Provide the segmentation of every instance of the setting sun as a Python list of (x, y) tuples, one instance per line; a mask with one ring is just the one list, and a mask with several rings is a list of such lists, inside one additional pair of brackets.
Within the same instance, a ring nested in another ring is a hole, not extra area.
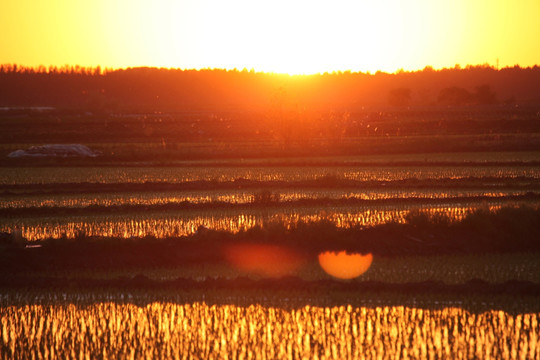
[(385, 0), (374, 2), (342, 1), (331, 2), (315, 1), (254, 1), (241, 0), (227, 1), (159, 0), (155, 1), (97, 0), (91, 3), (67, 0), (34, 1), (26, 0), (6, 0), (0, 6), (0, 29), (3, 35), (0, 41), (0, 63), (16, 63), (27, 66), (74, 65), (120, 68), (138, 66), (193, 68), (253, 69), (259, 71), (304, 74), (339, 70), (376, 71), (417, 70), (429, 65), (436, 68), (485, 63), (503, 66), (533, 66), (540, 59), (540, 49), (532, 45), (540, 36), (540, 26), (535, 18), (540, 11), (540, 3), (533, 0), (514, 2), (504, 0), (436, 2), (419, 0), (404, 3), (396, 0)]

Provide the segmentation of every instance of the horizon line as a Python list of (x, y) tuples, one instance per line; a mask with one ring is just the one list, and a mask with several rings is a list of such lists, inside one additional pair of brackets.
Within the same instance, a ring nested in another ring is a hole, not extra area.
[(445, 67), (435, 68), (428, 64), (424, 68), (415, 70), (400, 68), (392, 72), (378, 70), (374, 72), (367, 70), (338, 69), (330, 71), (307, 73), (294, 73), (274, 71), (256, 70), (254, 67), (250, 68), (225, 68), (215, 67), (189, 68), (158, 66), (143, 65), (137, 66), (115, 67), (106, 67), (99, 65), (84, 66), (76, 64), (74, 65), (67, 64), (61, 65), (36, 65), (32, 66), (13, 63), (2, 63), (0, 66), (0, 71), (21, 69), (25, 72), (46, 73), (60, 73), (73, 72), (78, 73), (89, 72), (93, 74), (105, 75), (108, 73), (127, 70), (146, 69), (158, 70), (181, 71), (218, 71), (259, 74), (289, 76), (304, 76), (353, 74), (372, 75), (381, 74), (394, 75), (406, 73), (415, 73), (427, 71), (432, 71), (437, 72), (453, 70), (490, 69), (498, 71), (517, 68), (522, 69), (533, 69), (539, 67), (540, 64), (535, 64), (531, 66), (522, 66), (518, 64), (501, 67), (487, 63), (479, 64), (468, 64), (464, 66), (457, 64), (452, 67)]

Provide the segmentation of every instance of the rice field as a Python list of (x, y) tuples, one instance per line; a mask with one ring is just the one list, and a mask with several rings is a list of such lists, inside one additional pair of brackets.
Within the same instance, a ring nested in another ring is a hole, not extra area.
[(463, 167), (441, 166), (408, 166), (368, 167), (348, 166), (278, 167), (206, 167), (202, 166), (190, 167), (47, 167), (25, 168), (0, 168), (0, 185), (19, 184), (83, 183), (132, 183), (161, 182), (176, 183), (192, 181), (233, 181), (237, 179), (243, 179), (259, 181), (292, 181), (313, 180), (326, 176), (359, 181), (389, 181), (409, 179), (458, 179), (472, 177), (485, 177), (508, 178), (526, 177), (536, 179), (540, 178), (540, 166), (519, 166), (483, 166), (479, 167), (469, 166)]
[[(445, 358), (450, 359), (540, 359), (538, 296), (475, 296), (381, 293), (332, 293), (332, 286), (313, 293), (297, 291), (265, 292), (202, 290), (161, 291), (96, 289), (81, 291), (74, 289), (1, 289), (0, 294), (0, 358), (167, 358), (244, 359), (248, 358), (391, 359)], [(288, 224), (326, 220), (342, 228), (357, 226), (370, 227), (391, 222), (403, 223), (409, 211), (422, 210), (430, 214), (444, 214), (457, 221), (474, 209), (496, 210), (508, 205), (538, 205), (540, 166), (533, 164), (465, 166), (429, 165), (429, 161), (538, 161), (537, 153), (498, 155), (494, 154), (437, 155), (421, 166), (352, 164), (343, 158), (338, 165), (326, 166), (319, 159), (309, 166), (260, 166), (241, 161), (233, 166), (200, 163), (175, 166), (66, 167), (0, 168), (1, 211), (9, 216), (0, 217), (0, 232), (17, 233), (29, 241), (96, 236), (110, 238), (155, 237), (159, 239), (195, 234), (200, 227), (235, 233), (273, 222)], [(442, 281), (446, 284), (460, 284), (477, 278), (494, 284), (514, 280), (540, 284), (540, 262), (536, 253), (504, 254), (487, 253), (474, 255), (375, 258), (370, 269), (356, 281), (398, 283)], [(226, 264), (214, 263), (151, 269), (75, 270), (71, 273), (47, 274), (75, 282), (82, 277), (104, 279), (141, 273), (158, 280), (182, 277), (200, 280), (216, 278), (235, 279), (248, 275)], [(161, 189), (157, 187), (122, 192), (122, 184), (159, 183), (182, 184), (196, 181), (209, 181), (201, 190)], [(329, 277), (312, 259), (294, 275), (308, 281), (323, 281)], [(258, 184), (245, 188), (222, 184), (241, 179), (265, 182), (280, 181), (286, 185)], [(426, 184), (406, 187), (388, 186), (383, 182), (427, 180)], [(296, 182), (329, 178), (323, 186), (302, 186)], [(480, 179), (477, 183), (445, 185), (447, 179)], [(332, 179), (355, 180), (359, 186), (333, 185)], [(422, 161), (423, 155), (410, 156), (405, 160)], [(394, 161), (387, 157), (373, 158), (368, 161)], [(377, 186), (362, 186), (362, 182), (378, 181)], [(520, 201), (507, 199), (513, 196), (524, 196)], [(61, 184), (71, 184), (64, 193)]]
[(502, 310), (492, 310), (476, 313), (454, 306), (435, 309), (398, 306), (356, 306), (348, 305), (323, 307), (306, 305), (291, 309), (255, 304), (247, 306), (227, 304), (211, 305), (204, 302), (184, 303), (151, 300), (146, 304), (137, 305), (128, 300), (83, 303), (85, 301), (65, 302), (65, 294), (51, 303), (15, 305), (6, 303), (0, 307), (1, 328), (0, 349), (3, 358), (167, 358), (244, 359), (248, 358), (391, 359), (449, 358), (456, 359), (532, 359), (540, 357), (539, 326), (540, 313), (513, 314)]
[[(6, 186), (0, 207), (6, 214), (0, 221), (0, 231), (7, 232), (20, 228), (24, 237), (31, 241), (53, 238), (72, 238), (81, 233), (92, 236), (128, 237), (143, 237), (149, 235), (160, 238), (193, 234), (200, 225), (213, 229), (235, 232), (273, 221), (287, 222), (329, 220), (341, 227), (354, 226), (373, 226), (393, 221), (401, 223), (409, 210), (422, 209), (434, 213), (444, 213), (459, 221), (467, 211), (481, 207), (497, 208), (505, 204), (526, 203), (536, 205), (537, 199), (509, 200), (504, 197), (537, 195), (539, 189), (535, 179), (540, 179), (540, 166), (511, 166), (351, 166), (347, 165), (319, 166), (320, 159), (311, 166), (213, 166), (205, 167), (203, 161), (195, 166), (165, 167), (62, 167), (0, 168), (0, 186)], [(182, 184), (200, 180), (211, 181), (205, 185), (210, 187), (195, 190), (161, 190), (157, 187), (126, 192), (121, 190), (121, 184), (141, 184), (148, 182)], [(286, 182), (289, 186), (254, 188), (211, 187), (222, 182), (233, 182), (238, 179)], [(322, 187), (303, 187), (294, 181), (322, 179), (352, 179), (358, 182), (357, 187), (334, 185), (331, 180)], [(439, 186), (437, 180), (462, 178), (490, 179), (472, 187), (465, 185)], [(384, 186), (385, 181), (427, 179), (432, 186), (426, 185), (410, 187)], [(74, 184), (69, 193), (63, 193), (59, 190), (39, 190), (39, 184)], [(51, 208), (58, 210), (58, 214), (33, 212), (26, 215), (24, 210)], [(77, 193), (77, 184), (95, 183), (97, 187)], [(362, 183), (368, 181), (380, 181), (377, 187), (363, 187)], [(481, 163), (479, 154), (463, 157)], [(346, 203), (353, 200), (370, 201), (374, 203)], [(22, 187), (23, 191), (8, 187), (14, 184)], [(346, 164), (345, 159), (333, 160), (338, 164)], [(9, 210), (21, 210), (15, 215), (9, 215)], [(33, 186), (28, 194), (23, 186)], [(152, 206), (165, 206), (159, 210), (152, 210)], [(71, 214), (70, 209), (82, 210)], [(534, 154), (525, 159), (532, 161)], [(114, 184), (112, 189), (103, 187)], [(507, 155), (513, 160), (514, 154)]]
[(475, 208), (487, 208), (494, 211), (503, 205), (496, 201), (492, 203), (481, 203), (457, 205), (453, 204), (443, 205), (411, 205), (401, 206), (391, 205), (360, 207), (327, 207), (323, 210), (319, 207), (291, 207), (268, 209), (263, 208), (232, 210), (223, 209), (218, 211), (214, 210), (192, 211), (166, 213), (160, 212), (150, 213), (146, 212), (129, 214), (90, 215), (78, 216), (35, 217), (11, 219), (0, 219), (0, 232), (10, 232), (19, 227), (24, 237), (31, 241), (41, 240), (49, 238), (74, 238), (80, 234), (84, 234), (88, 236), (121, 237), (125, 238), (151, 236), (162, 238), (194, 234), (201, 225), (211, 229), (235, 233), (271, 222), (293, 223), (318, 221), (322, 219), (330, 221), (340, 227), (363, 226), (373, 226), (390, 222), (404, 223), (405, 216), (412, 210), (421, 209), (431, 213), (449, 214), (453, 219), (458, 220)]
[[(0, 208), (56, 207), (81, 208), (92, 206), (122, 206), (126, 205), (141, 206), (188, 203), (193, 204), (223, 203), (232, 204), (247, 204), (255, 202), (259, 194), (263, 193), (266, 189), (251, 189), (247, 190), (211, 190), (189, 191), (168, 191), (121, 193), (115, 193), (61, 194), (11, 195), (4, 196)], [(514, 189), (510, 188), (498, 189), (443, 189), (430, 188), (412, 189), (366, 189), (350, 188), (328, 189), (295, 189), (275, 188), (268, 191), (274, 195), (275, 201), (284, 202), (292, 202), (304, 200), (329, 199), (336, 200), (344, 199), (373, 200), (391, 200), (424, 199), (428, 201), (432, 199), (447, 199), (467, 197), (480, 197), (493, 198), (524, 195), (532, 192), (531, 189)]]

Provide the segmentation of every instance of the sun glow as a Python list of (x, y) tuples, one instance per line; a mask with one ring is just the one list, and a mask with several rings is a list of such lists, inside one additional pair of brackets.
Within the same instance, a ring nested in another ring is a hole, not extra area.
[(500, 59), (500, 66), (533, 66), (540, 60), (540, 48), (534, 45), (540, 36), (540, 26), (536, 19), (540, 9), (540, 2), (533, 0), (514, 2), (506, 0), (492, 0), (435, 2), (428, 0), (414, 0), (407, 2), (395, 0), (364, 1), (342, 0), (331, 2), (300, 0), (251, 1), (247, 0), (216, 1), (210, 0), (129, 0), (81, 2), (69, 0), (51, 0), (44, 2), (29, 0), (5, 0), (0, 5), (0, 29), (4, 36), (0, 37), (0, 63), (16, 63), (27, 66), (72, 65), (113, 67), (148, 66), (199, 69), (203, 68), (252, 69), (259, 71), (304, 74), (341, 70), (364, 71), (387, 71), (423, 69), (427, 64), (437, 68), (471, 64), (495, 63)]
[(245, 272), (267, 277), (279, 277), (293, 274), (303, 262), (302, 257), (294, 251), (285, 247), (267, 244), (254, 244), (244, 243), (242, 244), (232, 244), (225, 247), (224, 252), (225, 257), (229, 263), (239, 270)]

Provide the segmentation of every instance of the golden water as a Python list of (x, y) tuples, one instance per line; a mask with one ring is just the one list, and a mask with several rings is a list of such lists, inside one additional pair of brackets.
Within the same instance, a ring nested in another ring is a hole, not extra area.
[(208, 167), (197, 167), (49, 167), (25, 168), (0, 168), (0, 184), (67, 183), (111, 183), (180, 182), (203, 180), (222, 181), (232, 181), (239, 178), (261, 181), (290, 181), (311, 180), (326, 176), (363, 181), (389, 181), (415, 178), (420, 179), (440, 179), (444, 178), (455, 179), (471, 177), (522, 177), (540, 178), (540, 167), (534, 166), (494, 166), (472, 167), (438, 166), (401, 166), (381, 167), (337, 166), (333, 167), (323, 166), (317, 166), (301, 168), (292, 167)]
[[(252, 203), (260, 190), (213, 190), (187, 191), (123, 193), (80, 194), (5, 196), (0, 204), (0, 208), (51, 207), (77, 207), (100, 206), (145, 205), (179, 204), (183, 202), (188, 202), (192, 204), (199, 204), (213, 202), (223, 202), (231, 204), (243, 204)], [(431, 189), (405, 189), (383, 190), (357, 189), (325, 189), (309, 190), (273, 189), (268, 191), (279, 196), (279, 200), (284, 202), (301, 200), (330, 199), (393, 200), (399, 203), (403, 199), (449, 199), (457, 197), (475, 197), (480, 196), (492, 198), (514, 195), (523, 195), (531, 190), (497, 190), (499, 191), (476, 189)]]
[(37, 240), (62, 237), (73, 238), (82, 233), (88, 236), (123, 237), (143, 237), (149, 235), (160, 237), (181, 236), (195, 233), (201, 224), (208, 228), (227, 231), (234, 233), (270, 222), (281, 222), (288, 223), (316, 221), (324, 219), (334, 223), (339, 227), (348, 227), (357, 225), (370, 226), (386, 223), (391, 221), (404, 222), (405, 216), (413, 209), (422, 209), (430, 213), (438, 213), (447, 214), (453, 219), (458, 220), (462, 218), (472, 209), (482, 206), (490, 210), (498, 209), (502, 205), (496, 204), (487, 205), (477, 204), (476, 205), (456, 206), (447, 205), (435, 206), (405, 206), (399, 207), (395, 205), (363, 207), (359, 206), (331, 207), (323, 211), (318, 207), (306, 207), (263, 210), (239, 210), (241, 212), (213, 210), (200, 212), (146, 213), (76, 216), (44, 217), (0, 220), (0, 231), (10, 232), (16, 227), (21, 228), (23, 236), (29, 240)]
[(428, 359), (432, 358), (461, 359), (540, 359), (539, 326), (539, 313), (512, 314), (493, 310), (478, 314), (454, 307), (433, 310), (395, 306), (385, 306), (372, 308), (347, 306), (326, 307), (306, 306), (290, 310), (266, 306), (208, 305), (204, 303), (183, 304), (163, 302), (154, 302), (142, 307), (129, 303), (103, 302), (86, 305), (65, 304), (5, 306), (0, 308), (0, 353), (3, 358), (70, 358), (74, 359), (115, 358), (142, 358), (267, 359), (290, 358), (349, 359)]

